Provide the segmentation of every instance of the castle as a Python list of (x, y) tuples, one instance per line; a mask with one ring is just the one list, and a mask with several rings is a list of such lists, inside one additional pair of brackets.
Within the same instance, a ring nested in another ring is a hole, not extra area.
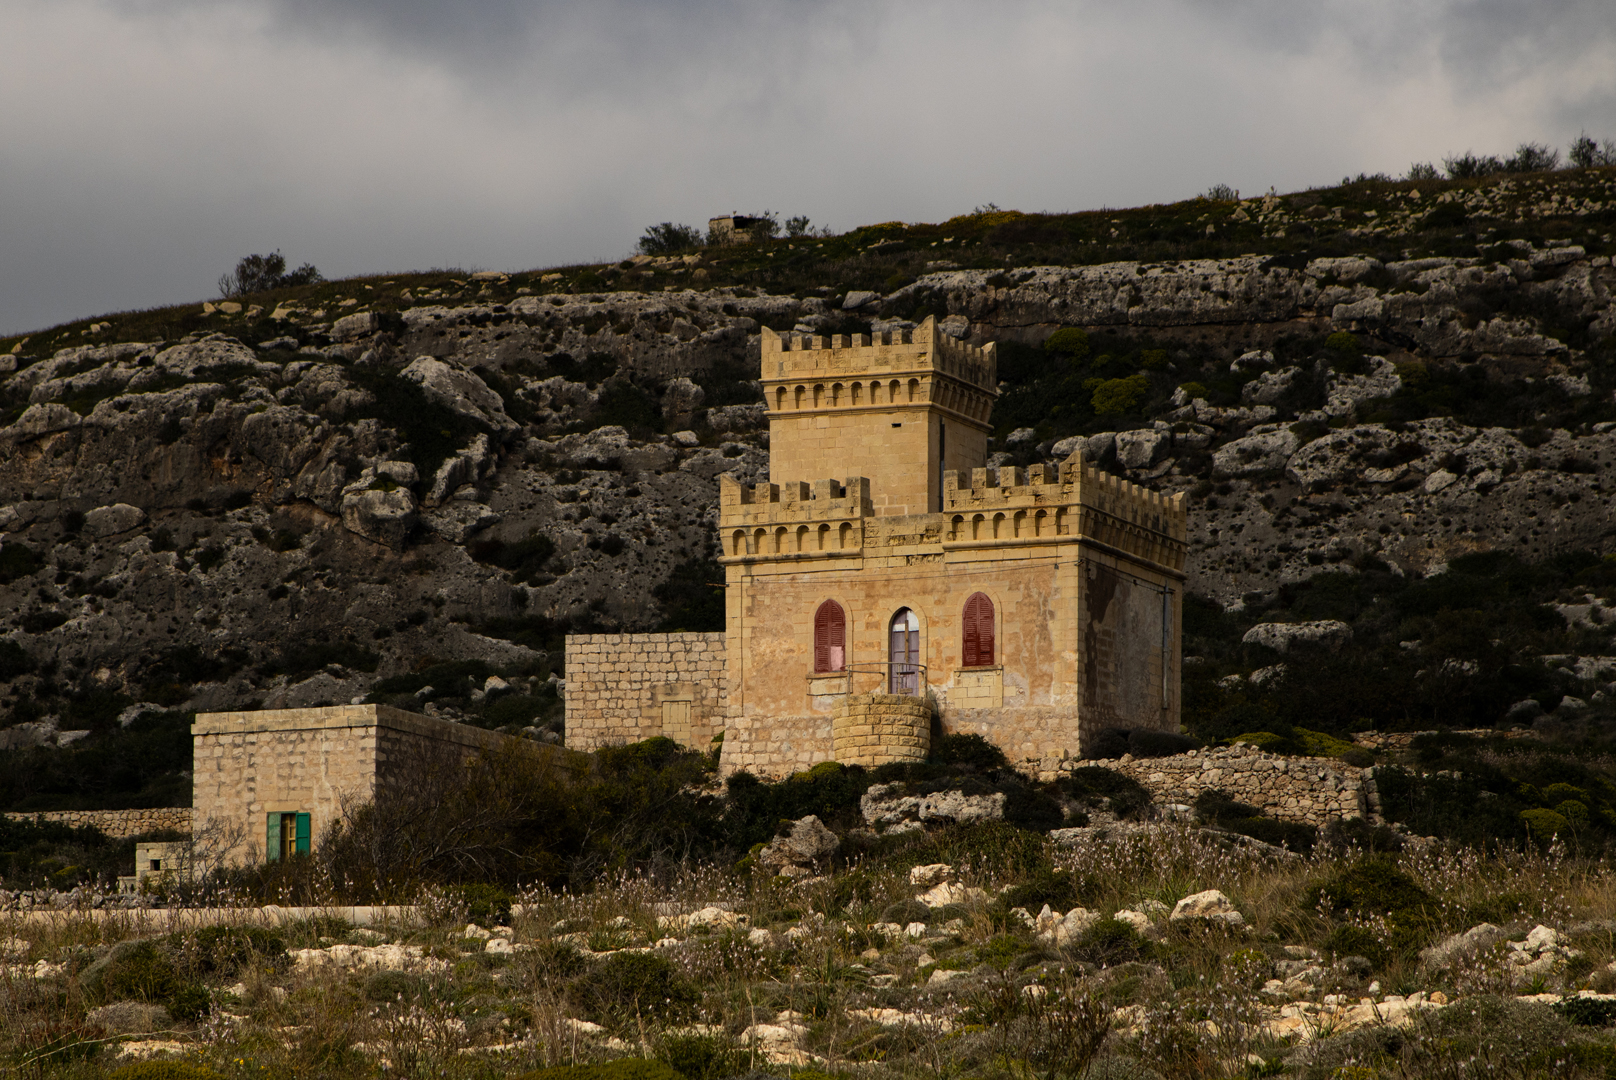
[[(778, 778), (828, 760), (869, 766), (926, 758), (935, 729), (982, 734), (1016, 763), (1050, 773), (1108, 727), (1177, 731), (1186, 520), (1183, 496), (1166, 497), (1101, 472), (1075, 454), (1057, 467), (986, 468), (990, 413), (997, 391), (994, 346), (972, 347), (940, 333), (930, 318), (913, 331), (850, 338), (762, 334), (761, 371), (770, 422), (771, 481), (752, 487), (721, 477), (720, 536), (726, 580), (725, 632), (573, 636), (567, 639), (566, 743), (581, 751), (663, 735), (700, 750), (720, 743), (722, 769)], [(499, 746), (506, 736), (378, 705), (199, 714), (193, 727), (193, 822), (223, 835), (220, 857), (236, 861), (304, 853), (347, 806), (411, 785), (453, 757)], [(154, 872), (164, 857), (146, 853)]]
[(998, 393), (994, 346), (974, 347), (947, 336), (929, 319), (912, 331), (826, 337), (762, 332), (761, 373), (769, 417), (770, 482), (749, 487), (722, 476), (719, 532), (726, 578), (726, 628), (723, 634), (573, 635), (567, 641), (566, 745), (583, 750), (662, 734), (703, 750), (721, 738), (722, 768), (778, 777), (828, 760), (871, 765), (926, 757), (933, 730), (980, 733), (1018, 763), (1065, 760), (1108, 727), (1177, 731), (1186, 519), (1183, 495), (1167, 497), (1101, 472), (1075, 454), (1057, 467), (986, 468), (991, 408)]

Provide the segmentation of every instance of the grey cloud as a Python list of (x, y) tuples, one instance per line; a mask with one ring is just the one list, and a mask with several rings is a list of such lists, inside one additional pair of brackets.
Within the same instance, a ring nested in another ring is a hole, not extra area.
[(203, 298), (236, 256), (277, 247), (332, 274), (451, 265), (515, 268), (624, 255), (645, 223), (768, 207), (844, 227), (893, 218), (934, 221), (990, 200), (1032, 211), (1118, 206), (1186, 197), (1220, 180), (1250, 191), (1307, 186), (1470, 148), (1498, 153), (1529, 137), (1562, 145), (1581, 128), (1615, 138), (1616, 36), (1605, 4), (1563, 0), (1527, 5), (1477, 0), (1149, 0), (1029, 0), (856, 3), (851, 0), (605, 0), (589, 4), (485, 0), (461, 5), (410, 0), (13, 0), (0, 8), (0, 38), (13, 44), (0, 85), (0, 330), (19, 330), (114, 309)]

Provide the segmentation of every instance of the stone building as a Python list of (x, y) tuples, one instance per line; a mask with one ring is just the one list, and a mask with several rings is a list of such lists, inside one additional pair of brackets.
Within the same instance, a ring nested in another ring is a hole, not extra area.
[(664, 734), (703, 749), (722, 731), (722, 766), (777, 777), (830, 759), (867, 764), (925, 757), (933, 730), (980, 733), (1018, 762), (1058, 760), (1081, 753), (1085, 740), (1107, 727), (1177, 730), (1186, 521), (1183, 495), (1167, 497), (1105, 474), (1074, 455), (1057, 467), (986, 468), (990, 416), (997, 389), (994, 349), (955, 341), (928, 319), (915, 330), (870, 336), (762, 335), (761, 370), (770, 427), (771, 481), (750, 488), (721, 477), (720, 535), (727, 587), (722, 680), (717, 686), (714, 635), (594, 635), (568, 638), (567, 742), (579, 749)]
[(228, 861), (273, 860), (312, 849), (322, 832), (340, 816), (344, 805), (382, 799), (478, 751), (499, 746), (508, 736), (380, 705), (349, 705), (329, 707), (198, 714), (193, 725), (193, 827), (197, 836), (228, 837)]

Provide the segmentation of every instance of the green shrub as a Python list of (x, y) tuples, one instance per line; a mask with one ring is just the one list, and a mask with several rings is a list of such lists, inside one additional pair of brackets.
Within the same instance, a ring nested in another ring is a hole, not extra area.
[(1338, 331), (1329, 335), (1325, 340), (1324, 347), (1338, 352), (1349, 353), (1357, 353), (1362, 351), (1360, 342), (1356, 335), (1347, 331)]
[(1616, 1001), (1582, 997), (1566, 997), (1552, 1004), (1552, 1008), (1561, 1016), (1575, 1025), (1585, 1027), (1607, 1027), (1616, 1025)]
[(1101, 381), (1094, 387), (1091, 402), (1097, 415), (1115, 415), (1128, 413), (1138, 405), (1150, 388), (1149, 377), (1140, 373), (1128, 377)]
[(1297, 746), (1291, 739), (1272, 732), (1259, 731), (1246, 733), (1233, 737), (1229, 742), (1247, 744), (1269, 753), (1282, 754), (1290, 754)]
[(1205, 385), (1199, 382), (1192, 381), (1181, 384), (1179, 388), (1192, 400), (1197, 399), (1206, 399), (1209, 395), (1209, 390)]
[(156, 1003), (168, 1000), (180, 987), (173, 961), (154, 940), (135, 940), (119, 943), (103, 958), (86, 969), (82, 981), (86, 989), (104, 1001), (133, 1000)]
[(934, 764), (967, 766), (982, 770), (1009, 769), (1009, 762), (1002, 750), (978, 733), (949, 733), (934, 741), (929, 759)]
[(1357, 912), (1387, 914), (1394, 914), (1422, 910), (1432, 903), (1431, 898), (1414, 879), (1389, 859), (1370, 857), (1340, 871), (1329, 880), (1311, 886), (1304, 895), (1303, 906), (1308, 909), (1316, 909), (1322, 904), (1335, 913)]
[(180, 987), (169, 996), (166, 1005), (169, 1012), (175, 1019), (188, 1022), (200, 1020), (208, 1015), (212, 1007), (212, 998), (207, 988), (199, 984), (191, 983)]
[(881, 921), (906, 926), (913, 922), (928, 923), (933, 919), (931, 909), (924, 903), (918, 900), (904, 900), (890, 905), (881, 912)]
[(109, 1080), (223, 1080), (220, 1074), (207, 1067), (182, 1061), (164, 1060), (139, 1062), (121, 1067), (108, 1074)]
[(1122, 818), (1137, 818), (1147, 813), (1152, 805), (1150, 794), (1139, 782), (1123, 774), (1098, 766), (1084, 766), (1076, 769), (1058, 781), (1059, 789), (1070, 798), (1092, 808), (1105, 808)]
[(1149, 945), (1130, 924), (1111, 918), (1106, 918), (1098, 921), (1081, 934), (1068, 950), (1080, 960), (1106, 967), (1142, 959), (1149, 952)]
[(1146, 370), (1156, 371), (1165, 369), (1168, 365), (1168, 352), (1163, 349), (1146, 349), (1141, 351), (1139, 361), (1140, 367)]
[(999, 906), (1007, 911), (1018, 906), (1036, 914), (1047, 904), (1053, 911), (1063, 913), (1081, 905), (1083, 894), (1093, 891), (1092, 884), (1067, 871), (1050, 871), (1012, 887), (999, 897)]
[(463, 906), (468, 920), (485, 926), (508, 923), (511, 917), (511, 908), (514, 898), (508, 891), (493, 885), (474, 883), (460, 886), (456, 891), (457, 898)]
[(1335, 960), (1350, 956), (1360, 956), (1370, 961), (1376, 970), (1384, 968), (1392, 956), (1385, 942), (1365, 927), (1354, 924), (1344, 924), (1334, 928), (1324, 942), (1324, 949)]
[(742, 1073), (749, 1056), (728, 1039), (713, 1035), (673, 1035), (662, 1038), (656, 1046), (657, 1057), (687, 1080), (717, 1080)]
[(671, 1023), (688, 1019), (700, 997), (696, 989), (666, 958), (650, 953), (618, 952), (612, 955), (595, 971), (575, 979), (569, 986), (569, 997), (586, 1016), (598, 1022), (633, 1026), (638, 1018)]
[(284, 966), (287, 960), (285, 943), (279, 934), (261, 927), (242, 926), (238, 927), (211, 926), (199, 929), (192, 935), (175, 935), (171, 940), (176, 945), (194, 949), (193, 969), (202, 974), (232, 975), (255, 960), (273, 967)]
[(1552, 805), (1568, 800), (1572, 800), (1586, 805), (1591, 802), (1587, 790), (1564, 782), (1557, 782), (1542, 788), (1542, 796), (1545, 802)]
[(512, 1080), (688, 1080), (684, 1075), (665, 1062), (637, 1058), (618, 1060), (596, 1064), (560, 1066), (521, 1074)]
[(368, 1001), (381, 1003), (399, 1000), (411, 1000), (419, 994), (422, 988), (422, 983), (419, 977), (405, 972), (394, 970), (377, 970), (366, 976), (362, 985), (363, 996)]
[(1045, 340), (1044, 347), (1046, 351), (1076, 359), (1087, 355), (1090, 348), (1087, 332), (1079, 328), (1063, 328), (1056, 331)]
[(1545, 840), (1570, 830), (1571, 822), (1566, 816), (1556, 811), (1542, 808), (1535, 808), (1520, 812), (1519, 818), (1526, 827), (1532, 837)]

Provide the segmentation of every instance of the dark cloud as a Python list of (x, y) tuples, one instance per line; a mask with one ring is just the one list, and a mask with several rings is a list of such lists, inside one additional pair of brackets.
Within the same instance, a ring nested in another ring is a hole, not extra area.
[(624, 255), (645, 223), (768, 208), (843, 227), (884, 219), (937, 220), (989, 200), (1029, 210), (1118, 206), (1185, 197), (1221, 181), (1250, 191), (1318, 184), (1466, 149), (1501, 152), (1528, 138), (1562, 145), (1580, 130), (1616, 137), (1616, 32), (1607, 1), (1522, 4), (1491, 0), (1133, 0), (862, 2), (847, 0), (601, 0), (587, 4), (501, 0), (12, 0), (0, 8), (0, 38), (11, 45), (0, 79), (0, 330), (18, 330), (113, 309), (201, 298), (239, 255), (276, 248), (334, 274), (449, 265), (514, 268)]

